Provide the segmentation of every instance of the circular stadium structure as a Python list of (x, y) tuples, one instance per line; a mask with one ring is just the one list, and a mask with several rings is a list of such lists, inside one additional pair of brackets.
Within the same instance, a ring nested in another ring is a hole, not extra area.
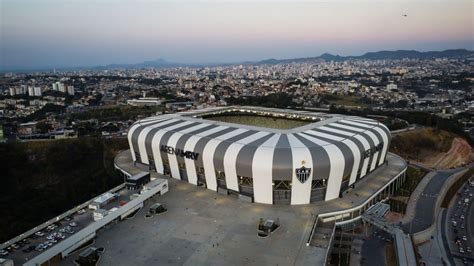
[(270, 204), (304, 204), (335, 199), (354, 186), (367, 175), (385, 162), (390, 141), (390, 132), (387, 127), (375, 120), (359, 117), (301, 111), (253, 107), (218, 107), (179, 113), (161, 115), (140, 120), (133, 124), (128, 133), (128, 138), (134, 164), (142, 164), (159, 173), (216, 191), (237, 196), (254, 202)]

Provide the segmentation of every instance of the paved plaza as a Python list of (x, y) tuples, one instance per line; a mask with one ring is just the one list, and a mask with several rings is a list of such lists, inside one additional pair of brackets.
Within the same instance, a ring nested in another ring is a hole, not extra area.
[[(100, 262), (101, 265), (256, 265), (318, 265), (324, 262), (327, 249), (306, 246), (315, 219), (318, 214), (348, 209), (359, 206), (365, 202), (398, 174), (405, 169), (406, 165), (398, 156), (390, 155), (386, 158), (389, 163), (377, 169), (364, 179), (357, 183), (355, 188), (343, 197), (332, 201), (303, 205), (271, 205), (245, 202), (229, 195), (222, 195), (210, 190), (174, 179), (169, 179), (169, 192), (162, 196), (157, 196), (147, 202), (144, 207), (135, 217), (119, 223), (110, 225), (98, 232), (94, 246), (106, 248)], [(257, 236), (257, 227), (260, 218), (278, 220), (281, 225), (280, 229), (266, 239)], [(144, 218), (147, 209), (155, 202), (163, 203), (169, 212), (150, 218)], [(130, 153), (126, 150), (115, 159), (122, 169), (129, 171), (140, 171), (127, 158)], [(69, 263), (78, 255), (76, 254), (63, 261), (64, 266)], [(151, 175), (157, 177), (156, 173)]]

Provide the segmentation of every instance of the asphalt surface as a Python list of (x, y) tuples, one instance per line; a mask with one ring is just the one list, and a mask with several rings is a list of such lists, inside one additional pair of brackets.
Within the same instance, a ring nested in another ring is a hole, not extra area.
[[(443, 235), (443, 239), (446, 251), (450, 260), (453, 265), (463, 265), (463, 258), (468, 263), (464, 265), (474, 265), (474, 252), (469, 253), (466, 251), (467, 247), (474, 248), (474, 204), (472, 203), (474, 197), (470, 197), (470, 202), (468, 206), (462, 204), (458, 204), (459, 201), (467, 197), (469, 193), (474, 193), (474, 187), (470, 187), (467, 183), (462, 186), (451, 202), (445, 216), (442, 221)], [(459, 246), (455, 244), (455, 238), (462, 238), (463, 236), (467, 236), (467, 240), (461, 240), (461, 245)], [(454, 219), (457, 223), (456, 227), (453, 226), (452, 221)], [(460, 247), (464, 249), (464, 253), (459, 252)], [(459, 217), (464, 214), (465, 220)], [(470, 190), (466, 193), (464, 192), (466, 188)]]
[(411, 223), (402, 224), (402, 228), (405, 232), (410, 234), (422, 231), (428, 228), (433, 224), (435, 220), (434, 213), (435, 206), (438, 195), (438, 193), (444, 185), (448, 177), (461, 170), (457, 169), (455, 170), (451, 170), (437, 171), (425, 188), (418, 199), (416, 201), (415, 212), (415, 216)]
[[(297, 206), (281, 206), (254, 204), (240, 201), (230, 196), (217, 194), (212, 191), (183, 182), (170, 180), (170, 191), (162, 196), (153, 198), (145, 204), (144, 208), (137, 213), (135, 217), (110, 226), (105, 230), (99, 231), (94, 246), (106, 248), (99, 265), (278, 265), (304, 265), (298, 262), (301, 249), (306, 249), (306, 237), (310, 232), (313, 218), (311, 205)], [(257, 236), (257, 226), (260, 218), (279, 220), (281, 227), (269, 237), (263, 238)], [(167, 208), (168, 212), (148, 218), (144, 217), (149, 207), (156, 202), (162, 203)], [(74, 254), (65, 260), (61, 261), (60, 265), (70, 265), (78, 254)]]
[[(39, 231), (45, 235), (35, 238), (32, 236), (25, 238), (29, 243), (17, 249), (10, 249), (8, 255), (2, 258), (8, 258), (13, 260), (16, 265), (20, 265), (42, 253), (44, 251), (39, 251), (35, 250), (27, 251), (28, 246), (36, 246), (47, 241), (47, 237), (52, 234), (60, 232), (60, 229), (64, 228), (72, 222), (76, 223), (76, 227), (71, 227), (71, 229), (74, 233), (79, 231), (83, 229), (89, 225), (94, 222), (93, 217), (93, 212), (86, 207), (82, 210), (86, 211), (82, 214), (75, 213), (70, 216), (71, 220), (67, 221), (64, 219), (58, 221), (58, 227), (51, 231), (43, 230)], [(117, 192), (118, 198), (110, 202), (101, 208), (104, 209), (109, 210), (115, 207), (119, 207), (121, 201), (130, 201), (130, 195), (137, 191), (126, 190), (128, 189), (123, 189)], [(72, 235), (67, 233), (63, 233), (65, 239)], [(64, 239), (58, 239), (54, 245), (58, 243)]]
[(375, 229), (370, 237), (363, 242), (361, 256), (362, 256), (361, 261), (361, 266), (375, 266), (386, 265), (385, 249), (387, 244), (391, 241), (392, 237), (387, 233), (381, 230)]
[[(442, 238), (445, 251), (446, 249), (447, 254), (451, 254), (450, 251), (449, 245), (449, 241), (445, 230), (447, 229), (447, 219), (448, 213), (449, 212), (445, 211), (443, 216), (442, 217), (442, 229), (443, 227)], [(448, 256), (448, 259), (451, 264), (451, 265), (455, 265), (455, 262), (453, 256), (451, 255), (452, 256)]]
[[(63, 220), (58, 222), (62, 224), (52, 231), (42, 230), (40, 231), (45, 235), (40, 237), (34, 238), (30, 237), (26, 238), (30, 243), (18, 249), (14, 250), (10, 250), (8, 255), (3, 258), (8, 258), (13, 260), (16, 265), (20, 265), (24, 263), (30, 259), (40, 254), (41, 252), (34, 250), (26, 252), (27, 247), (32, 246), (36, 246), (47, 241), (47, 236), (48, 236), (54, 233), (58, 233), (60, 229), (66, 227), (69, 223), (74, 222), (78, 225), (70, 228), (75, 232), (82, 229), (92, 222), (92, 213), (86, 214), (79, 214), (75, 213), (77, 214), (71, 215), (72, 220), (68, 221)], [(63, 233), (66, 238), (71, 235), (67, 233)], [(59, 242), (63, 240), (58, 240)]]

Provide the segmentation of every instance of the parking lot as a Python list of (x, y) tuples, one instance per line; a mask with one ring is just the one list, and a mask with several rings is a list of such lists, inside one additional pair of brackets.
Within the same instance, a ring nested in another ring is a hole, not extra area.
[(16, 265), (20, 265), (32, 258), (36, 256), (44, 250), (49, 248), (59, 242), (86, 226), (92, 222), (92, 214), (89, 210), (85, 210), (68, 217), (43, 230), (39, 231), (35, 234), (28, 237), (23, 240), (12, 245), (6, 249), (4, 254), (0, 254), (1, 258), (9, 258), (13, 260)]
[[(36, 232), (35, 234), (31, 235), (20, 241), (11, 245), (5, 249), (0, 251), (0, 257), (12, 259), (16, 265), (21, 265), (32, 258), (82, 229), (94, 222), (93, 217), (93, 212), (87, 208), (83, 208), (77, 212), (58, 221), (44, 229)], [(103, 206), (103, 209), (109, 210), (113, 208), (118, 207), (125, 202), (129, 201), (131, 193), (132, 194), (136, 192), (123, 189), (117, 192), (117, 198), (114, 200)]]
[[(183, 182), (170, 180), (170, 189), (174, 193), (168, 193), (161, 197), (157, 197), (149, 201), (141, 211), (134, 217), (99, 232), (94, 247), (104, 247), (105, 251), (100, 261), (100, 265), (244, 265), (286, 265), (298, 263), (300, 259), (306, 259), (299, 250), (305, 249), (306, 238), (311, 228), (314, 217), (310, 213), (311, 206), (277, 206), (246, 203), (229, 196), (219, 195), (212, 191)], [(279, 219), (281, 228), (269, 237), (261, 238), (257, 236), (257, 227), (260, 218), (269, 219)], [(155, 202), (163, 203), (168, 212), (149, 218), (144, 218), (148, 208)], [(70, 265), (75, 256), (62, 261), (62, 265)]]
[(474, 246), (474, 204), (472, 204), (474, 191), (474, 182), (471, 184), (468, 182), (462, 186), (451, 203), (450, 208), (448, 208), (447, 218), (447, 233), (448, 245), (452, 255), (457, 263), (463, 263), (467, 265), (474, 265), (474, 254), (472, 250)]
[[(358, 183), (356, 187), (340, 199), (308, 205), (272, 205), (243, 202), (230, 195), (222, 195), (207, 189), (173, 179), (168, 179), (170, 192), (160, 197), (153, 198), (145, 202), (145, 206), (135, 216), (118, 223), (110, 223), (102, 230), (97, 231), (94, 246), (106, 248), (100, 262), (104, 265), (145, 265), (154, 264), (183, 265), (220, 265), (224, 264), (237, 265), (245, 264), (306, 265), (322, 264), (326, 257), (327, 248), (309, 247), (305, 246), (317, 214), (333, 212), (354, 207), (360, 207), (365, 204), (390, 181), (401, 175), (406, 167), (405, 162), (390, 154), (387, 158), (389, 164), (379, 168)], [(271, 236), (264, 238), (258, 237), (257, 228), (260, 218), (277, 220), (282, 226)], [(76, 229), (69, 229), (77, 232), (85, 228), (93, 222), (91, 211), (87, 209), (84, 214), (77, 214), (78, 208), (74, 208), (71, 215), (72, 221), (77, 223)], [(13, 259), (16, 265), (20, 265), (41, 253), (35, 250), (27, 252), (17, 249), (12, 251), (5, 257)], [(115, 200), (102, 208), (109, 210), (122, 205), (135, 192), (122, 189)], [(153, 203), (161, 203), (167, 208), (168, 212), (148, 218), (144, 216)], [(58, 263), (64, 265), (72, 265), (78, 254), (77, 251)], [(46, 234), (29, 242), (36, 247), (48, 240)], [(59, 221), (62, 225), (49, 233), (57, 232), (67, 226), (66, 221)], [(52, 246), (55, 253), (57, 248), (56, 244), (63, 240), (60, 236)], [(68, 235), (65, 228), (65, 240), (71, 242)], [(129, 168), (136, 168), (131, 163)]]

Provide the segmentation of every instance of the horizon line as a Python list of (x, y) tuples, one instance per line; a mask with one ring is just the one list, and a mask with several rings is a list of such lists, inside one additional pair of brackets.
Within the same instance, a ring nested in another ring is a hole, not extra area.
[(213, 62), (201, 62), (197, 63), (181, 62), (170, 60), (160, 57), (153, 59), (144, 60), (140, 62), (130, 63), (110, 63), (105, 65), (93, 64), (84, 66), (62, 66), (58, 65), (54, 66), (26, 67), (28, 66), (6, 67), (0, 67), (0, 73), (7, 73), (12, 72), (19, 73), (23, 72), (27, 73), (36, 72), (42, 72), (58, 70), (64, 70), (68, 69), (73, 70), (78, 70), (96, 68), (104, 68), (115, 65), (126, 65), (131, 66), (149, 62), (163, 61), (168, 64), (183, 65), (181, 66), (172, 66), (168, 67), (164, 66), (162, 68), (191, 67), (196, 67), (215, 66), (224, 65), (247, 64), (257, 63), (268, 60), (291, 60), (304, 59), (317, 58), (327, 54), (328, 55), (343, 57), (358, 57), (363, 56), (369, 53), (390, 52), (406, 51), (423, 53), (434, 52), (441, 52), (457, 50), (465, 50), (469, 52), (474, 52), (474, 51), (469, 48), (459, 47), (461, 48), (451, 48), (440, 50), (427, 50), (405, 49), (387, 50), (367, 51), (358, 55), (346, 55), (327, 52), (322, 53), (319, 55), (312, 55), (301, 57), (281, 58), (273, 57), (262, 59), (255, 59), (232, 62), (231, 61)]

